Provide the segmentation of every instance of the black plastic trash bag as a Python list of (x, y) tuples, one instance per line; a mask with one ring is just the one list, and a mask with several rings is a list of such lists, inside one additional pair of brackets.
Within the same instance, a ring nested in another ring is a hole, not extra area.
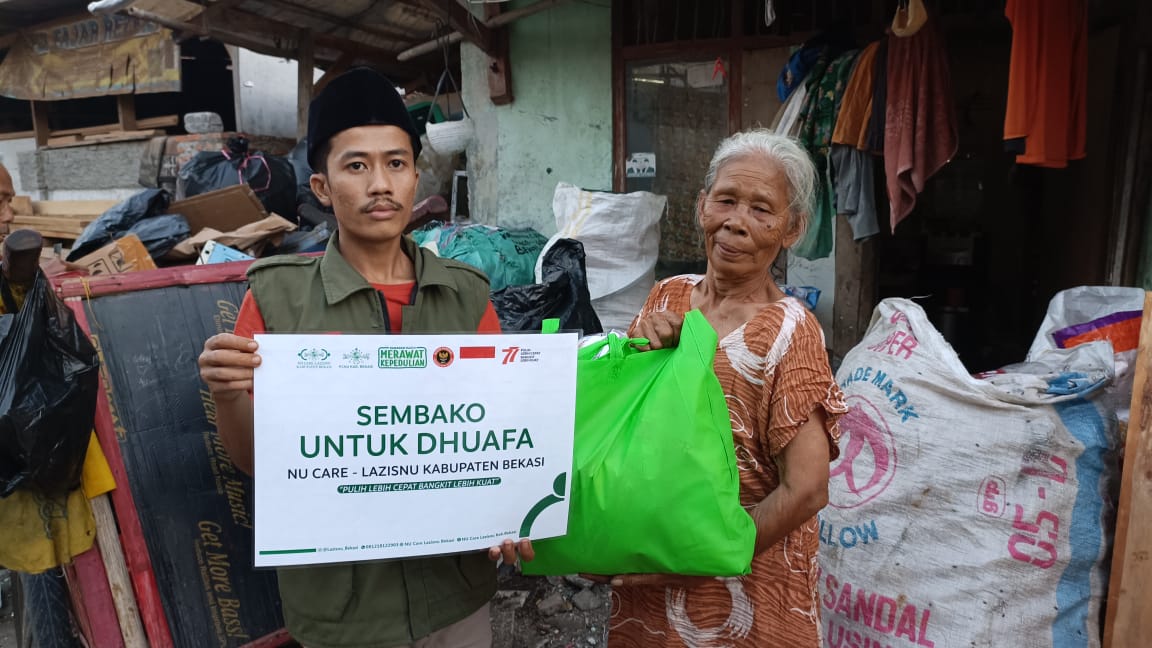
[(200, 152), (179, 171), (177, 197), (186, 198), (244, 183), (250, 186), (267, 211), (294, 222), (297, 220), (296, 201), (296, 176), (292, 164), (287, 158), (267, 155), (259, 151), (249, 152), (249, 141), (241, 136), (228, 139), (225, 150)]
[(184, 216), (179, 214), (162, 214), (142, 220), (132, 227), (130, 231), (124, 234), (136, 234), (139, 238), (153, 259), (160, 260), (179, 243), (190, 236), (190, 227)]
[(302, 138), (285, 159), (292, 165), (296, 186), (296, 205), (302, 227), (320, 224), (315, 217), (309, 218), (308, 211), (321, 214), (324, 221), (330, 221), (330, 228), (335, 229), (335, 223), (331, 208), (322, 205), (311, 189), (310, 181), (313, 171), (307, 159), (307, 138)]
[(170, 194), (162, 189), (147, 189), (136, 194), (105, 211), (98, 219), (89, 224), (75, 241), (67, 260), (74, 261), (125, 235), (141, 220), (163, 213), (168, 208), (171, 198)]
[(544, 319), (559, 318), (562, 330), (581, 330), (584, 336), (603, 333), (602, 326), (592, 306), (588, 287), (583, 244), (572, 239), (559, 239), (545, 254), (542, 266), (542, 283), (511, 286), (490, 295), (504, 332), (539, 331)]
[(20, 312), (0, 316), (0, 321), (11, 318), (10, 327), (0, 340), (0, 497), (6, 497), (18, 488), (33, 487), (48, 495), (63, 495), (79, 486), (83, 463), (94, 421), (98, 384), (98, 359), (95, 349), (67, 306), (53, 292), (45, 275), (39, 271)]

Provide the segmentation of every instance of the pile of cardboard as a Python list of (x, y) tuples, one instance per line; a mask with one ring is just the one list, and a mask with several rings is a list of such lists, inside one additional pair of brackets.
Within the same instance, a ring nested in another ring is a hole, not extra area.
[[(194, 235), (179, 244), (162, 260), (165, 265), (196, 264), (246, 260), (258, 257), (268, 243), (278, 243), (283, 234), (296, 230), (296, 225), (275, 214), (268, 214), (249, 185), (236, 185), (172, 203), (166, 212), (183, 215)], [(62, 263), (67, 251), (88, 225), (117, 203), (109, 200), (33, 201), (25, 196), (18, 196), (12, 201), (15, 214), (13, 229), (31, 229), (39, 232), (46, 240), (42, 259), (55, 259)], [(63, 269), (102, 275), (156, 269), (157, 265), (137, 235), (128, 234), (77, 260)]]

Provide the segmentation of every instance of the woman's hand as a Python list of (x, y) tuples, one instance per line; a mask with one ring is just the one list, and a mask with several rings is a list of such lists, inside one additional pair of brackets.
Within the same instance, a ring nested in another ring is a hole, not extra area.
[(654, 586), (688, 588), (695, 587), (718, 579), (717, 577), (703, 576), (690, 576), (675, 574), (624, 574), (611, 576), (588, 574), (580, 574), (580, 576), (597, 583), (608, 584), (614, 587), (641, 586)]
[(668, 311), (658, 311), (650, 314), (637, 322), (633, 329), (634, 337), (641, 337), (649, 340), (649, 344), (643, 346), (637, 345), (636, 348), (643, 351), (674, 347), (678, 345), (684, 320), (683, 315)]

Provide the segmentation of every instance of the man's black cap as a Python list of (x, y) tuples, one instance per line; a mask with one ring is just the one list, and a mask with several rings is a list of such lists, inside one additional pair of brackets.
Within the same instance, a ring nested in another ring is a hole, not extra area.
[(308, 162), (314, 170), (318, 168), (316, 154), (333, 136), (347, 129), (369, 125), (390, 125), (399, 127), (409, 134), (415, 159), (419, 157), (421, 150), (420, 137), (415, 125), (394, 84), (382, 74), (368, 67), (357, 67), (333, 79), (310, 103), (308, 119)]

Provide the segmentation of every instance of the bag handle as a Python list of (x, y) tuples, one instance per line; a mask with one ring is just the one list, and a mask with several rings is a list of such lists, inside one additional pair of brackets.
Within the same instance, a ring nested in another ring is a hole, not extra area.
[(626, 357), (640, 353), (634, 346), (638, 345), (643, 346), (649, 343), (648, 338), (632, 338), (619, 336), (609, 333), (601, 340), (579, 349), (578, 356), (581, 360), (594, 360), (606, 347), (608, 350), (607, 359), (620, 360)]
[[(450, 81), (452, 88), (455, 92), (458, 98), (465, 117), (471, 118), (462, 99), (462, 95), (450, 70), (446, 67), (439, 80), (433, 97), (432, 104), (429, 108), (430, 115), (432, 108), (436, 105), (436, 101), (443, 87), (444, 82), (446, 77)], [(450, 99), (448, 99), (449, 114), (450, 112)], [(445, 122), (449, 121), (447, 115), (445, 115)]]
[(716, 332), (699, 309), (694, 309), (685, 314), (680, 340), (680, 348), (691, 346), (704, 366), (711, 368), (714, 362), (718, 346), (719, 338)]
[[(240, 185), (246, 184), (244, 178), (244, 171), (252, 160), (257, 160), (263, 163), (267, 172), (267, 181), (263, 188), (252, 187), (254, 191), (259, 192), (267, 191), (270, 187), (272, 174), (271, 169), (262, 153), (250, 154), (245, 150), (240, 164), (237, 169), (238, 183)], [(232, 161), (232, 152), (226, 147), (220, 151), (227, 160)]]

